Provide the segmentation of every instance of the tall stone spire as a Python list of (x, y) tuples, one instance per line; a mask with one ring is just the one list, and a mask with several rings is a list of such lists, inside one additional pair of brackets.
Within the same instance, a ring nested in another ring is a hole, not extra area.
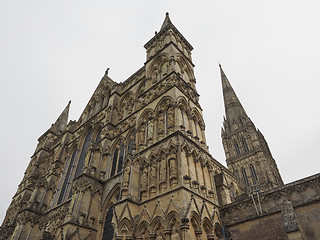
[(229, 169), (238, 177), (246, 188), (250, 191), (253, 189), (259, 189), (259, 191), (266, 191), (283, 185), (283, 183), (275, 161), (272, 156), (267, 143), (262, 134), (254, 125), (248, 116), (224, 72), (220, 64), (219, 63), (221, 78), (225, 109), (225, 116), (221, 135), (226, 157), (226, 161)]
[(225, 120), (229, 122), (231, 130), (236, 130), (239, 125), (250, 120), (239, 99), (238, 98), (229, 81), (220, 64), (219, 64), (222, 86), (224, 100), (225, 112), (226, 119)]
[(49, 129), (56, 133), (60, 133), (64, 131), (67, 125), (68, 121), (69, 110), (71, 102), (70, 100), (67, 105), (63, 111), (55, 122)]

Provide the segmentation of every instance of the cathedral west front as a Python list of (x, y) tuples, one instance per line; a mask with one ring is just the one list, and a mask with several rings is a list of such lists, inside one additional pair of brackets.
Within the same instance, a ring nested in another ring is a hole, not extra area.
[(38, 140), (38, 144), (16, 193), (13, 197), (0, 230), (0, 239), (21, 240), (25, 239), (62, 240), (74, 239), (121, 240), (141, 239), (160, 240), (194, 239), (198, 240), (239, 239), (320, 239), (320, 173), (312, 176), (284, 185), (275, 160), (262, 133), (258, 130), (247, 114), (221, 66), (220, 70), (225, 109), (225, 115), (221, 136), (226, 158), (227, 168), (210, 154), (206, 143), (205, 126), (199, 99), (191, 54), (193, 47), (172, 23), (167, 13), (161, 28), (144, 46), (147, 52), (146, 63), (124, 82), (116, 83), (105, 73), (80, 117), (77, 121), (68, 121), (70, 101), (56, 121)]

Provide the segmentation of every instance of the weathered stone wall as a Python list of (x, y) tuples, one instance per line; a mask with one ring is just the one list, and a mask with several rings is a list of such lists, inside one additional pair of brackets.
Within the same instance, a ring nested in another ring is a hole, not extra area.
[(240, 199), (233, 203), (225, 206), (221, 209), (221, 214), (223, 221), (231, 235), (231, 239), (243, 239), (247, 240), (254, 239), (268, 239), (272, 240), (277, 239), (320, 239), (320, 174), (313, 176), (288, 184), (278, 189), (260, 194), (248, 194), (247, 197)]

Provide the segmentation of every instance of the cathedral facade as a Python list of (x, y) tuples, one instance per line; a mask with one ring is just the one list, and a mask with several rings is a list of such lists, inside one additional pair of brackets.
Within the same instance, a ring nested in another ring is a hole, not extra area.
[(255, 126), (246, 113), (224, 72), (220, 66), (225, 108), (225, 117), (221, 134), (228, 168), (223, 165), (210, 155), (206, 142), (205, 125), (199, 100), (191, 55), (193, 48), (173, 24), (167, 14), (159, 32), (144, 46), (147, 52), (146, 63), (123, 83), (117, 83), (110, 78), (107, 70), (88, 103), (78, 121), (68, 121), (69, 103), (55, 122), (38, 140), (38, 144), (16, 193), (13, 197), (0, 230), (0, 239), (20, 240), (25, 239), (98, 240), (151, 239), (155, 240), (186, 239), (320, 239), (320, 203), (319, 174), (290, 184), (284, 185), (275, 161), (261, 132)]

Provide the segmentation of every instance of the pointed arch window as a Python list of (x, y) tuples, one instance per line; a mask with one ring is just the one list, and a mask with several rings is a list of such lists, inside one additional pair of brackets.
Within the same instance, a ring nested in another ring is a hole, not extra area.
[(242, 139), (243, 147), (245, 152), (248, 152), (249, 150), (249, 148), (245, 139)]
[[(75, 160), (77, 153), (77, 149), (75, 149), (71, 157), (68, 158), (69, 161), (66, 162), (65, 168), (66, 170), (65, 175), (61, 189), (58, 189), (56, 194), (59, 195), (59, 197), (57, 203), (58, 204), (59, 204), (64, 200), (66, 193), (70, 187), (70, 186), (72, 182), (72, 176), (74, 171), (75, 165)], [(59, 194), (60, 192), (60, 195)]]
[(122, 167), (125, 154), (126, 148), (126, 146), (122, 145), (120, 149), (120, 153), (118, 161), (117, 173), (120, 173), (118, 172), (122, 171)]
[(111, 177), (115, 175), (115, 173), (118, 173), (122, 171), (122, 167), (125, 155), (126, 155), (127, 147), (127, 146), (121, 143), (119, 148), (115, 149), (113, 156), (112, 165), (110, 176)]
[(128, 146), (128, 153), (132, 154), (133, 148), (133, 140), (130, 140)]
[(250, 168), (251, 174), (254, 184), (257, 184), (258, 180), (255, 169), (253, 165), (250, 165)]
[(104, 223), (103, 233), (102, 236), (102, 240), (110, 240), (114, 238), (114, 230), (112, 225), (113, 211), (114, 207), (113, 205), (108, 209), (107, 214)]
[(96, 137), (95, 144), (96, 142), (96, 144), (100, 142), (101, 140), (101, 134), (102, 130), (101, 128)]
[(234, 144), (237, 155), (240, 156), (241, 154), (239, 146), (237, 142), (234, 143)]
[(77, 177), (82, 173), (85, 161), (85, 158), (89, 147), (91, 142), (91, 138), (93, 131), (93, 129), (91, 129), (88, 133), (84, 141), (81, 152), (80, 156), (76, 170), (75, 177)]
[(248, 177), (247, 176), (246, 171), (243, 167), (241, 171), (242, 171), (242, 173), (243, 179), (246, 185), (249, 185)]

